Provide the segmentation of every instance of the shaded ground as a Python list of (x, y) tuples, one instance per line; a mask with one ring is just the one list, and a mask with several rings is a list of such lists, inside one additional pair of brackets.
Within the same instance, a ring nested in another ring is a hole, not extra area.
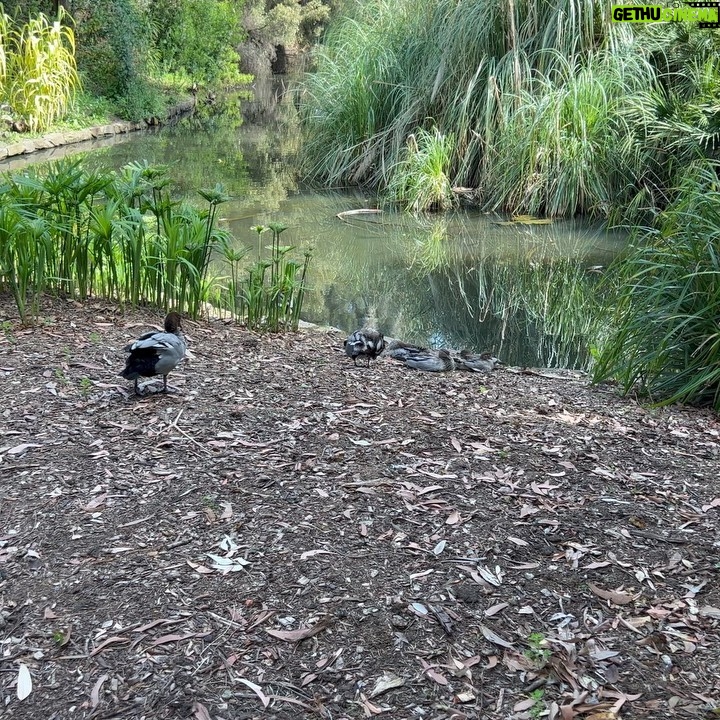
[[(154, 313), (121, 316), (108, 306), (60, 303), (47, 307), (44, 326), (26, 331), (10, 320), (0, 324), (0, 707), (6, 718), (412, 718), (709, 718), (720, 689), (718, 550), (720, 423), (711, 413), (684, 409), (649, 410), (580, 381), (500, 371), (491, 374), (419, 374), (387, 360), (359, 370), (341, 354), (341, 338), (331, 333), (259, 338), (224, 323), (185, 325), (195, 359), (170, 377), (180, 393), (136, 398), (121, 377), (124, 343), (161, 319)], [(0, 320), (15, 315), (5, 299)]]

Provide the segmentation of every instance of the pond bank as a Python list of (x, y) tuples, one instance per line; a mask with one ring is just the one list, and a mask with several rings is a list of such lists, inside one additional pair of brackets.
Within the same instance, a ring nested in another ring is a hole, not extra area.
[(78, 130), (61, 131), (49, 133), (37, 138), (25, 138), (21, 136), (12, 142), (7, 142), (8, 138), (0, 138), (0, 161), (17, 156), (30, 154), (35, 152), (105, 137), (128, 133), (156, 126), (193, 110), (196, 105), (196, 99), (192, 98), (177, 104), (167, 110), (163, 120), (156, 117), (152, 117), (136, 122), (118, 120), (104, 125), (100, 125)]
[[(371, 715), (473, 720), (564, 716), (697, 718), (717, 706), (720, 656), (720, 591), (715, 580), (720, 422), (709, 412), (675, 407), (652, 411), (587, 383), (496, 371), (486, 378), (470, 374), (421, 374), (381, 359), (368, 370), (352, 367), (335, 332), (258, 336), (226, 322), (185, 323), (193, 362), (170, 375), (178, 394), (137, 396), (117, 374), (123, 364), (122, 345), (162, 320), (156, 311), (120, 311), (110, 303), (45, 302), (42, 325), (28, 330), (17, 325), (12, 302), (0, 297), (0, 366), (6, 399), (0, 429), (0, 611), (9, 671), (0, 674), (0, 695), (7, 718), (72, 717), (256, 716), (287, 720), (298, 715), (359, 720)], [(34, 684), (28, 698), (18, 702), (15, 681), (27, 669)]]

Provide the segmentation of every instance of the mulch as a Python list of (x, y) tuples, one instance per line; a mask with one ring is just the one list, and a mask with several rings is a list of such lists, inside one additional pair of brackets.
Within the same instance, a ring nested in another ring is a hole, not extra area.
[(36, 327), (21, 327), (8, 297), (0, 301), (0, 714), (7, 718), (359, 719), (605, 719), (716, 717), (720, 692), (720, 591), (719, 587), (720, 421), (709, 411), (678, 407), (651, 409), (574, 374), (506, 369), (491, 373), (419, 373), (385, 358), (359, 369), (343, 354), (340, 333), (319, 331), (260, 336), (221, 321), (183, 324), (194, 357), (168, 378), (176, 393), (136, 395), (120, 376), (125, 343), (163, 320), (156, 311), (121, 311), (104, 303), (48, 300)]

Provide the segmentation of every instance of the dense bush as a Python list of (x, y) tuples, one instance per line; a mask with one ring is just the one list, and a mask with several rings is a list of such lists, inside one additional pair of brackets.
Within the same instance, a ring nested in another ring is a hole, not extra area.
[(148, 14), (156, 32), (155, 41), (156, 57), (160, 67), (164, 72), (185, 73), (198, 83), (213, 82), (233, 83), (239, 80), (239, 56), (236, 48), (245, 37), (241, 25), (241, 14), (242, 4), (225, 0), (154, 0), (148, 7)]
[(152, 28), (147, 17), (139, 10), (134, 0), (73, 0), (72, 12), (77, 28), (77, 62), (90, 88), (105, 97), (116, 98), (123, 96), (138, 79), (147, 73), (152, 37)]

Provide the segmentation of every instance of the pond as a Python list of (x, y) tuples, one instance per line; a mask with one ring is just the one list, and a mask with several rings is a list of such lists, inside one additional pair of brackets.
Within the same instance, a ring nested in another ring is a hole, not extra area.
[(389, 336), (437, 347), (468, 348), (475, 351), (492, 350), (508, 364), (576, 368), (586, 368), (603, 311), (598, 292), (599, 271), (625, 246), (625, 238), (573, 220), (548, 224), (518, 224), (463, 208), (447, 214), (418, 217), (386, 207), (377, 213), (353, 214), (348, 211), (378, 207), (377, 199), (357, 192), (322, 191), (301, 185), (297, 168), (300, 135), (293, 95), (282, 82), (258, 87), (254, 101), (227, 99), (223, 114), (191, 117), (158, 132), (135, 133), (87, 154), (87, 164), (118, 168), (127, 163), (140, 160), (167, 165), (182, 194), (197, 198), (196, 190), (222, 183), (233, 199), (221, 206), (222, 222), (247, 249), (248, 264), (267, 250), (259, 245), (253, 225), (280, 222), (288, 226), (282, 237), (282, 243), (296, 245), (299, 258), (305, 249), (313, 248), (303, 320), (350, 331), (364, 325), (375, 326)]

